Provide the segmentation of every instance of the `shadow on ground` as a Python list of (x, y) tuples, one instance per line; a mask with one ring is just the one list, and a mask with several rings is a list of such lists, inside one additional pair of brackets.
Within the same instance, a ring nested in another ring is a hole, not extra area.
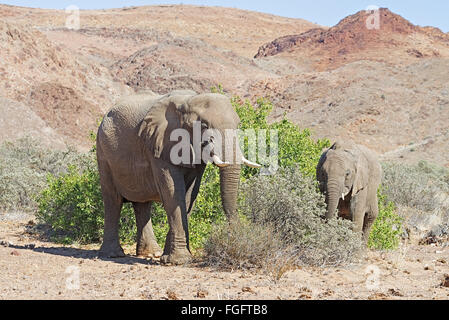
[(60, 256), (81, 259), (97, 260), (113, 262), (118, 264), (131, 265), (137, 264), (154, 265), (160, 265), (159, 261), (153, 259), (149, 259), (141, 258), (134, 256), (128, 256), (121, 258), (103, 258), (98, 256), (98, 250), (91, 250), (75, 248), (59, 247), (36, 247), (33, 245), (8, 245), (8, 247), (13, 249), (20, 250), (30, 250), (34, 252), (43, 253)]

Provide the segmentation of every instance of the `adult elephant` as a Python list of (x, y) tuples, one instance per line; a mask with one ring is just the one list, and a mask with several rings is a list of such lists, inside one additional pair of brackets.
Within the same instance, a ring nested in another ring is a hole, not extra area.
[(350, 219), (354, 222), (354, 230), (362, 232), (366, 244), (371, 228), (378, 215), (378, 204), (377, 191), (381, 181), (381, 167), (376, 155), (374, 152), (363, 146), (352, 143), (336, 143), (329, 149), (323, 153), (317, 167), (317, 177), (321, 192), (325, 194), (327, 206), (326, 218), (329, 219), (335, 217), (338, 211), (342, 217)]
[[(105, 213), (104, 238), (99, 254), (103, 257), (122, 257), (124, 253), (119, 241), (119, 222), (121, 209), (124, 202), (132, 202), (137, 224), (137, 256), (161, 256), (161, 263), (184, 264), (191, 259), (189, 245), (188, 216), (191, 212), (199, 190), (202, 177), (207, 163), (194, 151), (199, 149), (193, 142), (194, 127), (199, 124), (202, 133), (213, 128), (219, 135), (230, 129), (237, 130), (240, 120), (228, 98), (219, 94), (203, 94), (199, 95), (192, 91), (175, 91), (164, 96), (142, 95), (128, 98), (115, 105), (104, 118), (99, 128), (97, 138), (97, 156)], [(235, 215), (240, 173), (240, 163), (257, 166), (244, 158), (232, 163), (225, 163), (219, 155), (236, 150), (224, 150), (229, 147), (215, 145), (214, 136), (210, 134), (207, 141), (202, 141), (200, 148), (209, 147), (211, 161), (220, 167), (221, 195), (222, 205), (229, 220)], [(162, 202), (168, 218), (169, 228), (163, 253), (156, 241), (151, 223), (151, 205), (153, 201)], [(177, 129), (184, 129), (190, 136), (189, 162), (174, 161), (178, 153), (171, 150), (179, 143), (173, 139), (172, 133)]]

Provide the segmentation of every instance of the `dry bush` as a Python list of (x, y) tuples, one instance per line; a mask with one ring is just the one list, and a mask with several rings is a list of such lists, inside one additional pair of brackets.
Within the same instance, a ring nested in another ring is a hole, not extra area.
[(415, 165), (411, 165), (395, 163), (383, 163), (383, 190), (388, 200), (393, 202), (398, 205), (399, 211), (405, 222), (407, 228), (411, 231), (417, 231), (421, 237), (434, 228), (448, 223), (449, 219), (449, 170), (424, 161), (422, 161)]
[(342, 265), (353, 261), (361, 250), (362, 246), (361, 235), (352, 231), (352, 222), (340, 219), (324, 220), (325, 210), (325, 203), (322, 195), (317, 191), (316, 183), (312, 178), (304, 176), (295, 168), (284, 169), (272, 176), (256, 176), (247, 181), (242, 189), (241, 211), (251, 221), (244, 224), (236, 224), (229, 227), (223, 226), (218, 232), (213, 232), (206, 245), (206, 259), (222, 266), (229, 266), (241, 268), (254, 267), (261, 267), (270, 272), (274, 278), (278, 278), (290, 268), (303, 265), (314, 266), (331, 266)]
[(13, 142), (9, 142), (3, 143), (0, 147), (0, 209), (7, 210), (32, 210), (36, 209), (35, 197), (46, 184), (47, 174), (58, 175), (67, 172), (68, 166), (70, 164), (76, 163), (84, 165), (88, 163), (84, 156), (71, 149), (64, 151), (50, 151), (39, 146), (39, 142), (31, 138), (23, 138)]
[(358, 255), (362, 246), (360, 234), (351, 231), (353, 226), (350, 221), (339, 219), (334, 219), (327, 221), (323, 219), (326, 209), (324, 198), (317, 189), (315, 180), (302, 174), (295, 168), (286, 168), (272, 176), (258, 176), (251, 179), (246, 183), (242, 209), (243, 213), (249, 217), (256, 224), (272, 226), (276, 234), (280, 236), (285, 247), (294, 248), (289, 250), (291, 255), (295, 257), (294, 262), (297, 265), (331, 266), (349, 263)]
[(295, 168), (286, 168), (271, 176), (255, 176), (246, 183), (242, 212), (257, 224), (272, 226), (276, 234), (280, 236), (285, 247), (295, 248), (289, 252), (295, 257), (295, 265), (331, 266), (345, 264), (352, 261), (362, 249), (361, 235), (352, 231), (353, 225), (350, 221), (339, 219), (334, 219), (327, 221), (323, 219), (326, 209), (324, 198), (318, 190), (314, 179), (303, 175)]
[(244, 219), (238, 219), (229, 223), (225, 222), (216, 226), (209, 237), (206, 241), (204, 246), (205, 258), (205, 263), (211, 266), (228, 269), (241, 269), (266, 268), (273, 256), (282, 249), (282, 243), (274, 234), (269, 226), (257, 225), (250, 222)]
[(442, 167), (438, 167), (427, 162), (422, 161), (415, 165), (409, 165), (397, 163), (383, 163), (383, 188), (388, 200), (392, 201), (399, 205), (403, 205), (420, 210), (429, 211), (433, 211), (441, 208), (447, 201), (447, 196), (449, 193), (449, 170)]

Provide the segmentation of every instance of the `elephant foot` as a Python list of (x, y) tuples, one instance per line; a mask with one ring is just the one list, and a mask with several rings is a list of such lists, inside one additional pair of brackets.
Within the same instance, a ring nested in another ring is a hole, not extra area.
[(183, 265), (188, 263), (192, 261), (192, 256), (190, 252), (186, 248), (184, 249), (176, 249), (171, 253), (167, 255), (163, 255), (160, 260), (162, 264), (166, 265), (170, 264), (177, 265)]
[(153, 240), (154, 241), (150, 241), (150, 243), (146, 245), (138, 245), (137, 248), (136, 253), (138, 257), (144, 257), (144, 258), (148, 257), (155, 258), (159, 258), (163, 255), (163, 251), (157, 243), (157, 242)]
[(119, 243), (113, 242), (115, 243), (104, 242), (103, 243), (99, 251), (99, 252), (98, 256), (102, 258), (117, 258), (124, 257), (126, 256), (122, 248)]

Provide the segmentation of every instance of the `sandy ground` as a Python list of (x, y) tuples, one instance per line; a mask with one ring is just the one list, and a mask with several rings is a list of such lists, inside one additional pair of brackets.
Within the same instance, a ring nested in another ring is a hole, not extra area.
[(201, 266), (200, 262), (185, 267), (161, 266), (158, 261), (142, 259), (131, 255), (134, 248), (127, 248), (128, 257), (114, 260), (97, 259), (97, 246), (81, 247), (71, 246), (67, 247), (40, 241), (26, 232), (26, 226), (31, 217), (24, 215), (17, 215), (10, 219), (0, 219), (0, 299), (164, 299), (263, 300), (285, 299), (289, 300), (306, 299), (449, 299), (449, 279), (445, 282), (445, 275), (449, 273), (449, 248), (433, 246), (410, 246), (405, 244), (397, 251), (385, 253), (369, 251), (359, 263), (350, 266), (337, 268), (303, 268), (287, 272), (281, 280), (275, 281), (272, 276), (255, 271), (223, 271)]

